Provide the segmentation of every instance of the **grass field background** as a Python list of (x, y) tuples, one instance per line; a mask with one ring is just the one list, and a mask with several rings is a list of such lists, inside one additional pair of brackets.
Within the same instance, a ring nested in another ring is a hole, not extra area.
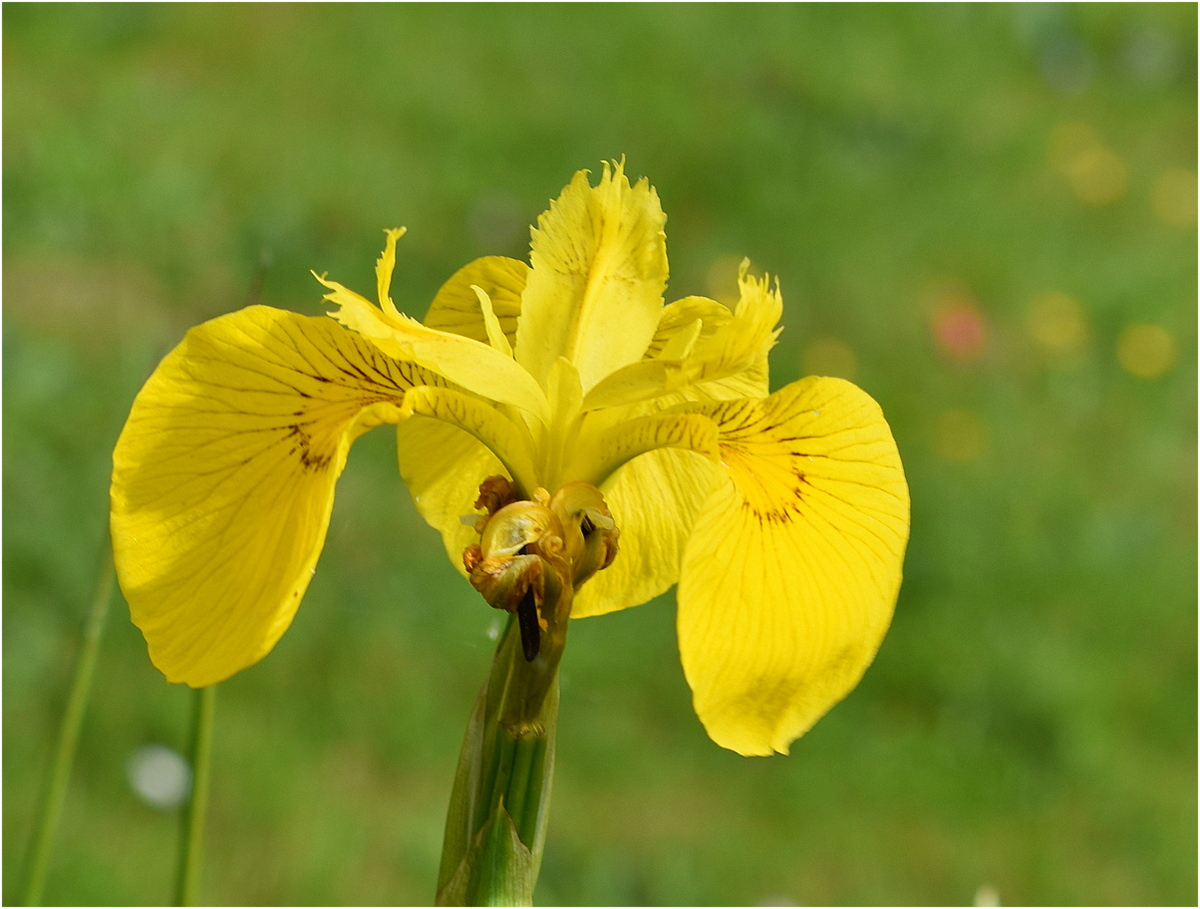
[[(1196, 6), (403, 5), (5, 5), (3, 12), (4, 902), (18, 899), (26, 843), (104, 542), (111, 449), (141, 381), (189, 326), (255, 300), (309, 314), (322, 312), (310, 268), (367, 291), (385, 228), (405, 224), (393, 294), (401, 308), (420, 316), (442, 280), (478, 254), (526, 255), (529, 225), (576, 171), (625, 154), (629, 173), (651, 178), (666, 209), (672, 297), (725, 293), (742, 255), (782, 280), (785, 330), (772, 357), (773, 388), (812, 372), (850, 377), (883, 404), (905, 462), (913, 499), (912, 537), (893, 628), (860, 687), (781, 758), (744, 760), (711, 744), (694, 716), (677, 657), (672, 594), (632, 611), (574, 624), (564, 663), (558, 770), (538, 901), (547, 904), (1195, 904), (1197, 897)], [(327, 546), (295, 624), (268, 658), (221, 686), (209, 835), (200, 899), (217, 904), (421, 904), (432, 900), (444, 814), (461, 734), (488, 663), (493, 615), (452, 568), (397, 477), (391, 434), (378, 430), (357, 443), (340, 486)], [(125, 779), (129, 756), (148, 743), (184, 748), (190, 693), (161, 679), (115, 598), (45, 898), (59, 904), (160, 904), (169, 899), (179, 817), (141, 802)]]

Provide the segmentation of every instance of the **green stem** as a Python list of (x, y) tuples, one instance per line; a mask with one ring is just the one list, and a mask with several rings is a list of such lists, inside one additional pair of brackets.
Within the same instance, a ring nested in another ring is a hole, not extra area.
[[(535, 835), (544, 840), (550, 782), (553, 778), (554, 756), (554, 735), (536, 741), (533, 751), (533, 757), (528, 775), (529, 779), (538, 781), (545, 780), (544, 789), (540, 787), (530, 787), (526, 790), (524, 804), (513, 803), (514, 809), (520, 811), (518, 830), (524, 831), (528, 829), (536, 831)], [(554, 695), (556, 702), (558, 696), (556, 691)]]
[(553, 754), (558, 703), (558, 646), (531, 661), (525, 660), (518, 622), (511, 620), (496, 652), (489, 677), (478, 697), (461, 751), (448, 817), (437, 895), (438, 905), (530, 905), (541, 860), (553, 766)]
[(544, 739), (532, 738), (515, 741), (514, 746), (513, 764), (505, 795), (504, 804), (521, 838), (525, 839), (526, 830), (525, 807), (532, 780), (530, 774), (533, 763), (533, 757), (538, 745)]
[(200, 871), (203, 836), (210, 780), (212, 731), (215, 706), (216, 685), (193, 691), (194, 712), (193, 716), (191, 762), (193, 773), (192, 790), (183, 818), (181, 850), (177, 876), (175, 906), (194, 906)]
[(106, 539), (103, 558), (83, 634), (83, 638), (65, 711), (59, 728), (52, 767), (38, 805), (22, 903), (27, 906), (39, 905), (42, 898), (52, 845), (63, 803), (88, 699), (113, 586), (114, 572), (111, 549)]

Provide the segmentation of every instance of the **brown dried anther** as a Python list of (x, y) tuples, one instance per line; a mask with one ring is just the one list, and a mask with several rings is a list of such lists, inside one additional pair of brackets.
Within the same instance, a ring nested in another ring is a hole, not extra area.
[(573, 482), (562, 487), (552, 497), (549, 506), (563, 524), (568, 555), (573, 570), (572, 585), (577, 588), (595, 573), (611, 564), (618, 551), (619, 532), (602, 496), (593, 485), (583, 482)]
[(555, 659), (561, 651), (575, 588), (609, 564), (617, 553), (618, 531), (599, 491), (588, 483), (568, 483), (552, 497), (543, 489), (535, 489), (532, 500), (515, 500), (516, 492), (510, 481), (502, 477), (489, 477), (481, 486), (476, 507), (488, 511), (476, 524), (481, 533), (480, 544), (467, 547), (463, 557), (471, 582), (491, 606), (517, 615), (526, 661), (534, 660), (548, 643)]
[(530, 662), (539, 654), (544, 633), (560, 638), (565, 634), (565, 621), (570, 608), (569, 579), (569, 567), (563, 553), (563, 531), (560, 519), (541, 501), (516, 501), (502, 507), (485, 520), (480, 545), (468, 547), (464, 553), (464, 564), (470, 574), (470, 581), (490, 605), (517, 615), (520, 624), (524, 654)]
[(489, 517), (493, 515), (503, 507), (514, 502), (518, 501), (518, 494), (512, 481), (502, 475), (495, 475), (485, 479), (479, 488), (479, 496), (473, 506), (477, 509), (483, 508)]

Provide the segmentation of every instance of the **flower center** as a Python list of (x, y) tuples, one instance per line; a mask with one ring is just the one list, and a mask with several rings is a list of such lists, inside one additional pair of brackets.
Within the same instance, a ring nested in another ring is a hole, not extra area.
[(530, 662), (541, 656), (556, 663), (562, 651), (574, 593), (587, 579), (610, 564), (617, 553), (619, 532), (599, 490), (585, 482), (568, 483), (551, 496), (543, 487), (535, 490), (531, 499), (519, 499), (511, 480), (495, 475), (482, 482), (476, 506), (487, 511), (476, 523), (481, 543), (467, 547), (462, 556), (472, 584), (490, 605), (517, 616), (525, 659)]

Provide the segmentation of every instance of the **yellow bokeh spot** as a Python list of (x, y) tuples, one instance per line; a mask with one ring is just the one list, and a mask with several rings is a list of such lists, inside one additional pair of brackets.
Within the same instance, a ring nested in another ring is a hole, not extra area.
[(858, 363), (854, 351), (844, 342), (832, 336), (819, 336), (812, 341), (802, 350), (801, 363), (804, 375), (830, 376), (850, 380), (854, 379)]
[(980, 417), (970, 411), (959, 409), (950, 409), (940, 414), (935, 429), (933, 443), (935, 453), (944, 460), (962, 463), (977, 460), (986, 451), (989, 439), (989, 429)]
[(1067, 172), (1068, 181), (1076, 197), (1086, 204), (1099, 207), (1111, 204), (1124, 196), (1128, 188), (1129, 178), (1128, 169), (1123, 160), (1108, 148), (1097, 146), (1081, 152), (1072, 162)]
[(1065, 355), (1077, 352), (1085, 346), (1088, 334), (1086, 320), (1082, 307), (1074, 298), (1062, 292), (1048, 292), (1039, 295), (1032, 300), (1026, 312), (1026, 324), (1031, 335), (1042, 348), (1053, 354)]
[(1156, 379), (1168, 373), (1174, 365), (1176, 357), (1175, 341), (1169, 332), (1161, 326), (1152, 324), (1141, 324), (1127, 327), (1118, 338), (1117, 347), (1118, 361), (1124, 370), (1135, 377), (1145, 379)]
[(1098, 207), (1110, 205), (1124, 196), (1129, 188), (1129, 171), (1124, 161), (1105, 145), (1099, 133), (1087, 123), (1069, 122), (1060, 125), (1052, 131), (1048, 146), (1048, 156), (1052, 167), (1064, 175), (1074, 195), (1085, 204)]
[(1184, 229), (1195, 226), (1197, 222), (1197, 200), (1198, 186), (1196, 173), (1180, 168), (1174, 168), (1166, 171), (1156, 179), (1152, 193), (1152, 204), (1155, 215), (1168, 225)]
[(1103, 141), (1098, 131), (1088, 124), (1076, 121), (1059, 124), (1051, 132), (1047, 150), (1050, 163), (1055, 170), (1065, 174), (1079, 155), (1089, 149), (1102, 146)]

